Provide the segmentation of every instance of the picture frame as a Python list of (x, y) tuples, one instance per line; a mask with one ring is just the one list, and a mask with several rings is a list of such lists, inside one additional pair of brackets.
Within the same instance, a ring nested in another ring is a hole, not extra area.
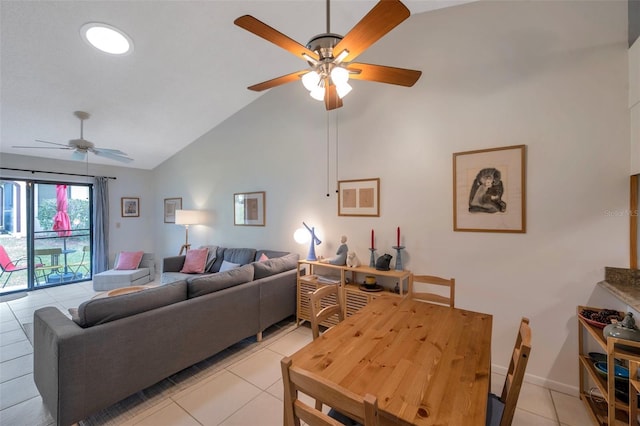
[(266, 212), (265, 205), (266, 193), (263, 191), (259, 192), (254, 192), (234, 193), (234, 226), (265, 226), (265, 216)]
[(165, 198), (164, 201), (163, 213), (164, 219), (164, 223), (175, 223), (175, 210), (182, 210), (182, 200), (181, 196), (176, 198)]
[(121, 197), (121, 217), (140, 217), (140, 208), (139, 197)]
[(367, 179), (346, 180), (338, 181), (338, 216), (380, 217), (380, 178), (369, 178)]
[(526, 233), (526, 145), (511, 146), (453, 153), (453, 231), (476, 232)]

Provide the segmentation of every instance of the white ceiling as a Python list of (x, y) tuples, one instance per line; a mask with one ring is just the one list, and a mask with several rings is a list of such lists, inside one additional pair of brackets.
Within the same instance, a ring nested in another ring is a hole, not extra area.
[[(326, 32), (325, 0), (270, 1), (266, 0), (246, 1), (57, 1), (1, 0), (0, 8), (0, 152), (70, 160), (71, 151), (43, 149), (15, 149), (13, 145), (39, 146), (35, 139), (64, 143), (79, 137), (80, 126), (72, 111), (83, 110), (93, 115), (84, 125), (84, 137), (99, 147), (120, 149), (136, 160), (129, 167), (152, 169), (261, 95), (246, 89), (249, 85), (305, 68), (306, 64), (289, 53), (233, 25), (234, 18), (249, 13), (304, 45), (315, 34)], [(120, 57), (103, 54), (89, 46), (80, 38), (79, 30), (84, 23), (96, 21), (107, 23), (121, 29), (133, 39), (135, 47), (132, 54)], [(345, 34), (376, 4), (373, 0), (334, 0), (331, 4), (331, 32)], [(467, 1), (404, 1), (413, 15)], [(91, 155), (91, 163), (123, 165), (117, 162)], [(292, 84), (272, 90), (305, 90)], [(318, 113), (324, 113), (323, 105), (318, 102)], [(396, 63), (383, 65), (405, 66)]]

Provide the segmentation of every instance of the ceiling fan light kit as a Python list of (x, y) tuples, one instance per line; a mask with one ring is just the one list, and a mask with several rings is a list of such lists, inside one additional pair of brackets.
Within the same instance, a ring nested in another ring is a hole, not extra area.
[(398, 0), (381, 0), (344, 36), (330, 33), (329, 12), (329, 0), (327, 0), (327, 32), (313, 37), (305, 47), (250, 15), (241, 16), (234, 21), (236, 25), (274, 44), (307, 61), (311, 68), (292, 73), (250, 86), (249, 90), (262, 91), (300, 79), (312, 98), (325, 102), (326, 110), (342, 107), (342, 99), (353, 89), (348, 83), (349, 78), (412, 87), (421, 75), (421, 71), (377, 65), (352, 62), (353, 60), (378, 40), (410, 16), (409, 10)]

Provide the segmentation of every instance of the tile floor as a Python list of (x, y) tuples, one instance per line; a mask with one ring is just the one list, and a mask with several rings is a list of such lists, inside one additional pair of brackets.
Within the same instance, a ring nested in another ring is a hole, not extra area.
[[(124, 415), (96, 417), (80, 424), (100, 424), (150, 426), (167, 425), (282, 426), (282, 386), (279, 361), (285, 355), (289, 355), (311, 341), (311, 330), (306, 327), (296, 328), (293, 322), (284, 322), (269, 330), (262, 342), (249, 339), (193, 368), (184, 371), (155, 386), (156, 391), (145, 391), (145, 398), (124, 404)], [(0, 424), (4, 426), (23, 426), (50, 425), (55, 424), (44, 407), (33, 381), (33, 360), (32, 347), (23, 329), (23, 324), (32, 322), (33, 311), (44, 306), (54, 306), (66, 313), (69, 307), (75, 307), (95, 294), (89, 281), (78, 284), (34, 291), (21, 299), (0, 303)], [(583, 426), (593, 424), (578, 398), (526, 383), (521, 392), (513, 426)], [(495, 374), (492, 380), (494, 392), (498, 392), (505, 378)]]

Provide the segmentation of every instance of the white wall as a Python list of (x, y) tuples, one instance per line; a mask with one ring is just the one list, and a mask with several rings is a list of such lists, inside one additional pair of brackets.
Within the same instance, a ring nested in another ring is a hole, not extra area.
[[(7, 154), (0, 155), (0, 166), (21, 169), (29, 169), (47, 171), (59, 171), (70, 173), (117, 177), (109, 182), (109, 213), (110, 217), (109, 242), (109, 252), (110, 264), (113, 264), (116, 253), (125, 250), (138, 250), (153, 251), (155, 247), (155, 238), (153, 234), (154, 217), (159, 213), (154, 210), (155, 194), (151, 171), (123, 167), (89, 164), (88, 174), (86, 163), (73, 161), (63, 161), (36, 157)], [(90, 182), (86, 177), (20, 172), (4, 170), (0, 170), (0, 176), (6, 179), (17, 178), (85, 183)], [(125, 218), (121, 217), (120, 203), (121, 197), (140, 197), (140, 217), (136, 218), (129, 217)]]
[[(628, 218), (623, 214), (628, 204), (629, 124), (627, 94), (626, 2), (488, 2), (465, 5), (412, 17), (358, 59), (366, 62), (420, 69), (424, 75), (412, 89), (354, 80), (354, 89), (338, 112), (338, 179), (381, 177), (381, 214), (379, 218), (337, 217), (335, 186), (335, 129), (332, 123), (328, 165), (331, 197), (327, 197), (327, 120), (322, 105), (310, 99), (301, 85), (290, 84), (270, 91), (153, 171), (157, 191), (153, 209), (162, 210), (162, 198), (183, 196), (183, 207), (210, 210), (209, 223), (191, 229), (191, 243), (283, 249), (306, 254), (307, 247), (295, 244), (291, 234), (305, 221), (317, 227), (324, 243), (317, 248), (318, 254), (333, 255), (341, 234), (349, 236), (348, 245), (367, 261), (370, 229), (376, 229), (378, 253), (393, 252), (396, 225), (402, 227), (406, 269), (457, 278), (457, 300), (460, 307), (494, 314), (492, 359), (498, 370), (507, 364), (520, 316), (529, 316), (534, 331), (533, 352), (528, 368), (529, 380), (574, 393), (577, 386), (577, 328), (575, 314), (576, 304), (607, 305), (617, 302), (595, 286), (604, 277), (604, 266), (628, 266)], [(452, 231), (452, 152), (513, 145), (527, 144), (527, 234), (464, 233)], [(266, 227), (233, 227), (233, 192), (266, 191)], [(164, 224), (157, 215), (155, 226), (158, 255), (176, 254), (184, 237), (182, 227)]]

